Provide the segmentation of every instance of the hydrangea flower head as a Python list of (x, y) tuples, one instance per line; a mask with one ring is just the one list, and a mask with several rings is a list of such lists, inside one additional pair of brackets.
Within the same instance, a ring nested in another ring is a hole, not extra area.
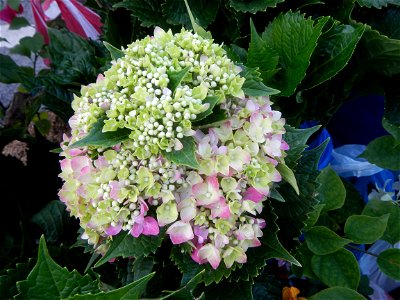
[[(276, 168), (278, 161), (282, 162), (288, 146), (282, 139), (284, 122), (279, 112), (272, 110), (269, 97), (247, 97), (242, 90), (244, 79), (239, 74), (240, 70), (227, 56), (221, 46), (188, 31), (183, 30), (175, 35), (156, 27), (154, 35), (135, 42), (123, 50), (124, 56), (113, 62), (112, 67), (93, 84), (82, 88), (80, 97), (76, 96), (73, 102), (74, 115), (70, 118), (71, 136), (64, 139), (60, 177), (65, 181), (59, 195), (72, 215), (79, 218), (86, 239), (92, 244), (97, 245), (122, 231), (127, 231), (133, 236), (158, 235), (163, 226), (174, 245), (190, 244), (192, 259), (199, 263), (208, 263), (215, 269), (223, 262), (228, 269), (235, 263), (245, 263), (247, 248), (261, 246), (260, 238), (267, 223), (259, 217), (273, 184), (282, 180)], [(186, 155), (189, 146), (196, 164), (181, 163), (168, 154)], [(110, 137), (104, 140), (73, 147), (91, 136), (100, 122), (100, 130), (95, 136)], [(218, 112), (225, 117), (217, 123), (203, 124), (208, 117)]]

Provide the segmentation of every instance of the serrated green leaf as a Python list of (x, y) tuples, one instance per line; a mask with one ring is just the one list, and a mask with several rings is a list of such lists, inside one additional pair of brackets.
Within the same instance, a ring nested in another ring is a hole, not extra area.
[(17, 30), (23, 27), (29, 26), (30, 24), (28, 20), (26, 18), (22, 17), (16, 17), (11, 21), (9, 29), (12, 30)]
[(199, 113), (196, 117), (196, 122), (201, 120), (212, 114), (215, 106), (218, 102), (220, 98), (217, 96), (208, 96), (202, 101), (204, 105), (206, 103), (210, 104), (209, 105), (209, 108), (205, 111), (201, 113)]
[(287, 152), (287, 157), (285, 158), (285, 162), (289, 168), (293, 169), (297, 164), (302, 152), (307, 148), (307, 141), (313, 133), (317, 132), (320, 126), (316, 126), (311, 128), (303, 129), (296, 129), (287, 124), (286, 128), (286, 132), (284, 136), (284, 140), (288, 143), (289, 149)]
[(92, 128), (89, 132), (85, 137), (69, 146), (70, 149), (81, 147), (90, 146), (110, 147), (116, 145), (129, 138), (131, 132), (128, 128), (119, 129), (115, 131), (106, 132), (102, 132), (104, 124), (104, 119), (100, 118), (97, 122), (93, 124)]
[(392, 245), (400, 241), (400, 228), (399, 224), (400, 216), (400, 207), (394, 203), (390, 201), (383, 201), (375, 199), (371, 199), (367, 204), (362, 212), (363, 215), (378, 217), (388, 214), (390, 214), (388, 221), (386, 230), (381, 238), (382, 239), (392, 244)]
[(299, 187), (298, 187), (296, 178), (293, 172), (287, 165), (280, 163), (279, 163), (277, 167), (278, 172), (279, 172), (284, 180), (289, 183), (298, 195), (299, 195)]
[(388, 9), (383, 10), (378, 14), (373, 14), (371, 22), (367, 22), (372, 25), (370, 26), (382, 34), (392, 39), (400, 40), (400, 30), (398, 25), (398, 21), (400, 18), (400, 7), (392, 7), (394, 6), (386, 8)]
[(117, 48), (105, 41), (103, 41), (104, 46), (105, 46), (110, 53), (111, 56), (114, 61), (118, 60), (120, 58), (124, 57), (125, 55), (123, 51)]
[(145, 292), (147, 284), (154, 275), (156, 273), (152, 273), (140, 279), (118, 289), (106, 292), (101, 292), (96, 294), (84, 295), (77, 295), (73, 297), (67, 299), (74, 300), (117, 300), (115, 299), (122, 300), (127, 300), (142, 299), (141, 295)]
[(176, 89), (180, 84), (183, 79), (189, 71), (190, 67), (187, 67), (179, 71), (167, 71), (168, 76), (169, 80), (168, 87), (172, 92), (175, 92)]
[(331, 288), (325, 289), (310, 297), (309, 300), (325, 300), (329, 299), (342, 300), (367, 300), (363, 296), (352, 289), (344, 287), (333, 287)]
[(261, 77), (264, 83), (270, 80), (279, 70), (277, 67), (278, 66), (279, 58), (278, 52), (270, 47), (269, 44), (260, 37), (257, 32), (251, 19), (250, 23), (251, 33), (251, 38), (247, 55), (247, 61), (246, 66), (252, 68), (257, 68), (260, 72)]
[(206, 31), (205, 29), (200, 26), (195, 18), (192, 13), (189, 5), (187, 1), (188, 0), (184, 0), (185, 5), (187, 10), (193, 30), (197, 34), (205, 39), (212, 39), (212, 37), (211, 33)]
[(192, 278), (191, 279), (186, 285), (175, 291), (171, 292), (167, 295), (160, 298), (160, 300), (168, 299), (168, 298), (185, 300), (186, 299), (193, 299), (195, 298), (193, 294), (194, 289), (204, 280), (204, 276), (205, 270), (202, 270)]
[(43, 231), (48, 242), (55, 242), (60, 238), (64, 231), (65, 227), (68, 223), (70, 218), (66, 210), (66, 206), (62, 202), (58, 200), (54, 200), (50, 202), (36, 214), (32, 217), (31, 221), (38, 225)]
[(95, 265), (95, 267), (98, 267), (109, 261), (111, 259), (118, 257), (122, 257), (124, 258), (133, 256), (134, 257), (147, 256), (151, 253), (155, 253), (160, 246), (162, 242), (164, 235), (165, 234), (161, 233), (157, 236), (149, 236), (141, 235), (137, 238), (133, 237), (129, 232), (122, 232), (113, 238), (113, 239), (108, 250), (104, 255)]
[(288, 12), (285, 14), (281, 14), (270, 23), (263, 34), (262, 39), (273, 49), (279, 54), (279, 63), (278, 65), (281, 69), (268, 83), (280, 90), (282, 96), (289, 96), (293, 94), (300, 83), (306, 75), (306, 71), (310, 63), (310, 59), (313, 52), (317, 45), (317, 41), (325, 24), (329, 19), (329, 17), (324, 17), (315, 22), (311, 18), (305, 19), (304, 16), (297, 12)]
[(396, 280), (400, 280), (400, 249), (393, 248), (395, 249), (388, 249), (380, 253), (377, 259), (377, 262), (379, 267), (383, 273)]
[(262, 81), (260, 77), (260, 73), (257, 68), (250, 68), (243, 66), (241, 66), (243, 69), (240, 74), (240, 76), (244, 77), (245, 81), (242, 87), (243, 92), (248, 96), (252, 96), (254, 97), (274, 95), (280, 93), (278, 90), (268, 87), (262, 83)]
[(243, 0), (230, 0), (230, 6), (236, 10), (238, 11), (245, 12), (255, 13), (259, 11), (264, 11), (268, 8), (273, 8), (274, 6), (275, 8), (278, 3), (284, 2), (284, 0), (253, 0), (249, 1)]
[(395, 5), (400, 5), (400, 2), (397, 0), (356, 0), (360, 6), (364, 6), (369, 8), (374, 7), (378, 9), (380, 9), (384, 7), (386, 7), (390, 4)]
[(382, 168), (392, 170), (400, 170), (400, 144), (395, 141), (394, 136), (388, 135), (386, 136), (379, 137), (372, 141), (368, 144), (366, 149), (359, 157), (365, 158), (371, 163), (376, 165)]
[(340, 249), (345, 245), (353, 241), (343, 238), (338, 235), (334, 232), (328, 228), (323, 226), (316, 226), (305, 232), (305, 238), (307, 245), (312, 252), (318, 255), (324, 255), (329, 254), (335, 252)]
[(196, 151), (195, 147), (195, 143), (193, 137), (185, 137), (179, 140), (182, 143), (183, 147), (181, 150), (175, 151), (177, 150), (172, 150), (171, 152), (167, 152), (163, 151), (163, 156), (168, 160), (178, 165), (183, 165), (196, 169), (200, 168), (199, 167), (195, 152)]
[(346, 222), (344, 227), (344, 231), (347, 237), (351, 238), (355, 243), (362, 244), (371, 244), (381, 238), (385, 231), (387, 227), (388, 220), (390, 215), (388, 214), (378, 217), (374, 217), (363, 215), (354, 215), (349, 217)]
[(77, 294), (83, 294), (100, 292), (98, 286), (99, 282), (88, 275), (82, 276), (75, 270), (70, 272), (65, 268), (63, 268), (53, 261), (48, 252), (43, 235), (40, 240), (37, 263), (29, 275), (26, 280), (18, 282), (17, 286), (19, 293), (15, 298), (16, 300), (29, 299), (64, 299)]
[(400, 40), (395, 39), (391, 39), (375, 30), (373, 30), (369, 27), (367, 27), (361, 40), (360, 43), (364, 52), (362, 53), (363, 57), (363, 67), (367, 70), (372, 70), (379, 73), (383, 74), (389, 77), (400, 73)]
[(314, 255), (311, 263), (313, 271), (324, 284), (330, 287), (338, 286), (350, 288), (356, 290), (358, 286), (360, 279), (360, 272), (357, 260), (354, 256), (349, 250), (341, 249), (333, 253), (325, 255)]
[(318, 44), (311, 58), (311, 63), (308, 70), (304, 85), (308, 88), (314, 87), (330, 79), (340, 72), (345, 67), (352, 56), (357, 45), (362, 36), (366, 26), (358, 24), (352, 25), (339, 24), (339, 22), (335, 22), (332, 28), (327, 32), (322, 34), (318, 40)]
[(17, 263), (14, 269), (10, 269), (4, 270), (4, 274), (0, 275), (0, 294), (3, 299), (11, 299), (19, 293), (16, 286), (16, 282), (26, 279), (29, 273), (35, 265), (35, 259), (31, 259), (26, 263)]
[(133, 16), (137, 17), (141, 22), (142, 27), (152, 27), (156, 26), (167, 27), (164, 20), (165, 20), (160, 3), (156, 0), (124, 0), (124, 1), (114, 4), (112, 8), (124, 8), (130, 10)]
[[(219, 1), (206, 1), (188, 0), (188, 4), (194, 16), (197, 23), (201, 26), (207, 27), (211, 23), (215, 20), (218, 10), (220, 4)], [(166, 18), (166, 22), (170, 24), (177, 25), (182, 25), (186, 28), (190, 28), (191, 26), (190, 18), (187, 11), (184, 1), (166, 0), (162, 7), (163, 12)]]
[(322, 170), (320, 174), (317, 179), (318, 184), (319, 183), (317, 200), (318, 199), (320, 204), (326, 204), (322, 210), (322, 214), (324, 212), (341, 208), (344, 204), (346, 196), (346, 191), (344, 186), (339, 176), (328, 166)]

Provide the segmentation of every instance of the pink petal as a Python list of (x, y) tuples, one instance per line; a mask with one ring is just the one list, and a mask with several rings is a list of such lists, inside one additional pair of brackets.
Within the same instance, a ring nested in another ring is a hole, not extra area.
[(100, 16), (80, 3), (75, 0), (56, 0), (59, 7), (61, 11), (62, 18), (65, 22), (66, 25), (69, 30), (85, 38), (97, 39), (101, 33), (101, 29), (102, 25)]
[(46, 20), (52, 20), (56, 18), (60, 15), (61, 12), (55, 0), (45, 0), (42, 5), (44, 11), (46, 16)]
[(118, 234), (121, 230), (122, 228), (122, 224), (120, 223), (115, 226), (111, 226), (111, 225), (105, 229), (105, 233), (109, 236), (113, 236)]
[(212, 177), (208, 177), (206, 181), (208, 183), (209, 187), (215, 191), (218, 191), (219, 189), (219, 183), (217, 177), (213, 176)]
[(202, 182), (204, 183), (199, 183), (192, 186), (192, 192), (195, 197), (199, 195), (201, 195), (207, 193), (208, 189), (208, 187), (207, 183), (206, 183)]
[(141, 232), (145, 235), (158, 235), (159, 233), (159, 227), (157, 221), (152, 217), (146, 217), (144, 218), (143, 227), (143, 232)]
[(144, 228), (143, 224), (139, 223), (136, 223), (136, 221), (133, 225), (132, 229), (131, 229), (130, 233), (133, 237), (137, 237), (136, 238), (140, 236), (143, 231), (143, 226)]
[(180, 244), (185, 242), (194, 238), (194, 236), (192, 228), (190, 224), (181, 221), (177, 221), (169, 227), (166, 233), (170, 235), (170, 238), (173, 244)]
[(261, 202), (264, 197), (264, 195), (258, 192), (254, 187), (251, 187), (247, 189), (243, 196), (243, 200), (250, 200), (256, 203)]
[(23, 12), (23, 8), (22, 5), (19, 5), (19, 9), (20, 10), (16, 11), (7, 4), (0, 12), (0, 20), (2, 20), (10, 24), (17, 15)]
[(46, 17), (41, 5), (40, 0), (30, 0), (34, 19), (37, 31), (43, 36), (45, 44), (49, 44), (50, 40), (47, 28), (46, 19)]
[(109, 185), (111, 189), (110, 193), (110, 197), (115, 200), (119, 200), (119, 194), (121, 187), (121, 183), (117, 181), (113, 181), (109, 183)]
[(205, 245), (199, 249), (198, 254), (198, 255), (202, 260), (206, 260), (209, 262), (213, 269), (217, 269), (219, 265), (221, 260), (219, 251), (214, 245), (210, 244), (207, 244)]

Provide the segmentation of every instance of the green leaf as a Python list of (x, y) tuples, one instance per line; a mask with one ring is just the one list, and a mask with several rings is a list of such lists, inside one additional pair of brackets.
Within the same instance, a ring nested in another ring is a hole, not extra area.
[(34, 259), (29, 259), (28, 263), (17, 263), (14, 269), (7, 269), (2, 271), (3, 275), (0, 275), (0, 295), (5, 299), (14, 299), (12, 298), (19, 293), (16, 286), (16, 282), (26, 279), (26, 278), (36, 263)]
[(258, 68), (260, 72), (262, 80), (265, 82), (269, 81), (279, 70), (277, 67), (279, 59), (278, 52), (270, 47), (269, 44), (260, 37), (257, 32), (251, 19), (250, 23), (251, 33), (251, 40), (249, 46), (247, 57), (247, 62), (246, 66), (252, 68)]
[(192, 27), (194, 32), (205, 39), (212, 39), (212, 37), (211, 33), (206, 31), (199, 25), (198, 24), (192, 13), (189, 5), (187, 1), (188, 0), (184, 0), (185, 5), (189, 16)]
[(322, 170), (320, 174), (317, 179), (319, 186), (317, 190), (318, 194), (317, 198), (320, 204), (325, 204), (324, 208), (322, 209), (322, 213), (327, 211), (341, 208), (344, 204), (346, 196), (346, 191), (344, 186), (339, 176), (328, 166)]
[(0, 67), (1, 65), (0, 72), (0, 82), (5, 83), (17, 83), (21, 81), (21, 78), (18, 71), (19, 69), (18, 65), (8, 56), (6, 55), (0, 54)]
[(193, 294), (194, 289), (204, 280), (204, 277), (205, 269), (194, 276), (186, 285), (175, 291), (171, 292), (167, 295), (158, 299), (162, 300), (167, 299), (169, 298), (186, 300), (184, 299), (195, 299), (195, 297)]
[(115, 131), (107, 132), (102, 132), (104, 124), (104, 119), (100, 118), (96, 123), (94, 123), (92, 128), (88, 134), (82, 139), (72, 144), (69, 148), (71, 149), (80, 147), (91, 146), (110, 147), (116, 145), (129, 138), (131, 132), (128, 128), (119, 129)]
[(356, 215), (350, 216), (347, 220), (345, 224), (344, 231), (346, 235), (356, 243), (361, 244), (371, 244), (381, 238), (385, 231), (387, 227), (388, 220), (390, 215), (387, 214), (380, 217), (374, 217), (363, 215)]
[(262, 81), (260, 77), (260, 73), (257, 68), (249, 68), (244, 66), (240, 66), (244, 69), (243, 70), (240, 74), (240, 76), (244, 77), (245, 81), (242, 87), (243, 92), (248, 96), (252, 96), (254, 97), (274, 95), (280, 93), (278, 90), (268, 87), (262, 83)]
[(125, 8), (131, 11), (132, 15), (136, 17), (140, 20), (143, 27), (153, 27), (156, 25), (163, 27), (167, 27), (164, 20), (165, 20), (160, 3), (156, 0), (124, 0), (124, 1), (114, 4), (112, 8)]
[(363, 67), (368, 71), (372, 70), (379, 73), (383, 74), (389, 77), (400, 73), (400, 40), (395, 39), (391, 39), (386, 36), (381, 34), (377, 31), (373, 30), (369, 27), (367, 27), (361, 40), (360, 43), (364, 52), (359, 55), (363, 55)]
[(392, 39), (400, 40), (400, 32), (398, 24), (398, 21), (400, 17), (400, 7), (395, 7), (391, 6), (384, 10), (382, 10), (377, 14), (374, 13), (372, 16), (372, 20), (368, 23), (372, 25), (370, 26), (382, 34)]
[(326, 285), (330, 287), (338, 286), (350, 288), (356, 290), (358, 286), (360, 279), (360, 272), (357, 260), (354, 256), (349, 250), (341, 249), (336, 252), (330, 254), (324, 255), (317, 255), (313, 256), (311, 264), (312, 264), (312, 269), (321, 281)]
[(12, 30), (17, 30), (23, 27), (29, 26), (30, 24), (28, 20), (26, 18), (22, 17), (16, 17), (11, 21), (9, 29)]
[(308, 214), (308, 218), (306, 221), (306, 225), (305, 229), (309, 229), (316, 224), (321, 214), (322, 210), (325, 205), (326, 204), (318, 204), (314, 206), (314, 210), (309, 213)]
[(198, 121), (197, 123), (196, 119), (192, 124), (193, 128), (206, 128), (218, 126), (218, 124), (228, 119), (226, 110), (220, 108), (220, 106), (216, 106), (211, 114), (203, 119)]
[(317, 132), (320, 126), (316, 126), (311, 128), (303, 129), (296, 129), (290, 126), (291, 125), (286, 125), (286, 132), (284, 136), (284, 140), (288, 143), (289, 149), (287, 152), (287, 157), (285, 158), (285, 162), (288, 167), (292, 169), (296, 166), (301, 156), (301, 153), (308, 147), (306, 143), (313, 133)]
[(282, 69), (273, 77), (272, 81), (267, 82), (281, 91), (281, 96), (289, 96), (293, 94), (300, 83), (306, 75), (306, 71), (310, 63), (310, 59), (313, 52), (317, 45), (317, 41), (325, 24), (329, 19), (329, 17), (324, 17), (320, 19), (315, 23), (311, 18), (305, 19), (305, 17), (297, 12), (288, 12), (285, 14), (281, 14), (271, 23), (268, 26), (263, 34), (262, 39), (273, 49), (279, 54), (279, 62), (278, 66)]
[(189, 71), (190, 67), (187, 67), (179, 71), (167, 71), (168, 76), (169, 80), (168, 87), (172, 92), (175, 92), (176, 89), (180, 84), (183, 79)]
[(377, 259), (377, 262), (379, 267), (383, 273), (396, 280), (400, 280), (400, 249), (393, 248), (395, 249), (388, 249), (380, 253)]
[(171, 152), (167, 152), (163, 151), (163, 156), (168, 160), (178, 165), (184, 165), (190, 167), (194, 169), (198, 169), (199, 167), (195, 152), (195, 143), (193, 137), (185, 137), (179, 140), (183, 145), (182, 149), (177, 151), (173, 150)]
[[(218, 10), (220, 4), (219, 1), (206, 1), (188, 0), (188, 4), (195, 18), (197, 24), (206, 27), (215, 20)], [(166, 22), (170, 24), (177, 25), (182, 25), (186, 28), (191, 28), (191, 22), (184, 1), (166, 0), (164, 4), (162, 4), (162, 9), (166, 18)]]
[(279, 172), (284, 180), (290, 184), (298, 195), (299, 195), (299, 188), (297, 184), (297, 181), (293, 172), (287, 165), (280, 163), (279, 163), (277, 167), (278, 172)]
[(360, 6), (364, 6), (369, 8), (374, 7), (378, 9), (381, 9), (382, 7), (386, 7), (390, 4), (395, 5), (399, 5), (400, 7), (400, 2), (397, 0), (356, 0)]
[(345, 245), (353, 241), (341, 237), (334, 232), (328, 228), (323, 226), (316, 226), (305, 232), (305, 238), (307, 245), (312, 252), (318, 255), (324, 255), (333, 253), (340, 249)]
[(19, 7), (21, 0), (8, 0), (6, 1), (7, 3), (13, 10), (18, 11), (19, 9)]
[(369, 216), (380, 217), (387, 214), (390, 214), (385, 232), (381, 238), (382, 239), (392, 244), (392, 245), (400, 241), (400, 228), (399, 224), (400, 216), (400, 207), (394, 203), (390, 201), (383, 201), (375, 199), (370, 199), (363, 211), (362, 214)]
[(50, 202), (36, 214), (32, 217), (31, 221), (38, 225), (43, 231), (48, 242), (54, 242), (58, 240), (64, 232), (65, 226), (69, 223), (70, 217), (66, 210), (66, 206), (62, 202), (58, 200), (54, 200)]
[(104, 255), (95, 265), (95, 267), (98, 267), (109, 261), (111, 259), (118, 257), (122, 257), (124, 258), (133, 256), (134, 257), (147, 256), (151, 253), (155, 253), (160, 246), (162, 242), (164, 236), (161, 232), (158, 236), (146, 236), (142, 235), (136, 238), (127, 232), (123, 232), (114, 237), (108, 250)]
[(78, 295), (67, 299), (74, 300), (114, 300), (116, 299), (121, 300), (125, 300), (142, 299), (141, 296), (145, 291), (148, 283), (155, 273), (152, 273), (140, 279), (118, 289), (105, 292), (101, 292), (96, 294)]
[(322, 34), (318, 40), (318, 44), (311, 58), (311, 63), (307, 73), (307, 77), (304, 85), (308, 88), (316, 86), (332, 78), (345, 67), (352, 56), (357, 45), (362, 36), (366, 26), (360, 24), (350, 25), (340, 24), (336, 21), (332, 28), (327, 32)]
[(385, 130), (391, 134), (396, 141), (400, 141), (400, 125), (390, 123), (390, 121), (386, 118), (384, 117), (382, 120), (382, 125)]
[(274, 6), (275, 8), (278, 3), (284, 2), (284, 0), (252, 0), (248, 1), (244, 0), (230, 0), (230, 6), (236, 10), (238, 11), (245, 12), (255, 13), (259, 11), (264, 11), (268, 8), (273, 8)]
[[(222, 300), (226, 299), (233, 300), (253, 300), (253, 296), (252, 290), (253, 286), (250, 282), (242, 281), (236, 282), (232, 282), (222, 281), (218, 285), (214, 285), (209, 288), (205, 290), (205, 299)], [(259, 299), (265, 299), (260, 297)]]
[(218, 102), (219, 101), (219, 97), (217, 96), (208, 96), (202, 101), (204, 105), (206, 103), (210, 104), (208, 109), (207, 110), (203, 112), (198, 114), (196, 117), (196, 122), (201, 120), (212, 114), (215, 106)]
[(135, 281), (145, 276), (146, 276), (152, 272), (155, 263), (153, 257), (148, 257), (140, 256), (135, 259), (135, 260), (133, 264), (133, 271), (134, 275), (133, 280)]
[(371, 163), (376, 165), (382, 168), (392, 170), (400, 170), (400, 144), (395, 142), (396, 141), (392, 135), (385, 136), (379, 137), (372, 141), (368, 144), (366, 149), (359, 157), (365, 158)]
[(34, 53), (38, 53), (42, 48), (44, 44), (44, 40), (42, 36), (38, 33), (35, 33), (35, 35), (31, 37), (26, 37), (22, 38), (16, 46), (10, 49), (10, 53), (14, 53), (19, 54), (26, 56), (30, 58), (31, 56), (31, 52)]
[(110, 53), (111, 56), (114, 61), (118, 60), (120, 58), (124, 57), (125, 55), (123, 51), (117, 48), (105, 41), (103, 43), (104, 45)]
[(75, 270), (70, 272), (65, 268), (63, 268), (53, 261), (48, 252), (43, 235), (40, 240), (37, 263), (29, 275), (26, 280), (17, 283), (17, 287), (20, 293), (15, 298), (16, 300), (29, 299), (62, 299), (70, 297), (77, 294), (81, 294), (94, 293), (99, 291), (98, 286), (99, 282), (88, 275), (82, 276)]
[(342, 180), (342, 184), (343, 183), (346, 190), (346, 197), (344, 205), (339, 209), (334, 210), (329, 212), (329, 216), (333, 218), (338, 224), (344, 224), (348, 217), (352, 215), (357, 215), (361, 214), (363, 209), (364, 209), (365, 205), (364, 199), (362, 198), (360, 194), (351, 183), (346, 180)]
[(299, 277), (303, 276), (303, 275), (313, 279), (317, 279), (317, 277), (313, 271), (311, 265), (311, 260), (314, 255), (313, 252), (311, 252), (306, 243), (303, 243), (296, 249), (295, 256), (299, 261), (301, 263), (301, 267), (300, 267), (293, 265), (292, 268), (294, 274)]
[(333, 287), (321, 291), (307, 299), (312, 300), (325, 300), (329, 299), (342, 300), (367, 300), (363, 296), (352, 289), (351, 289), (344, 287)]

